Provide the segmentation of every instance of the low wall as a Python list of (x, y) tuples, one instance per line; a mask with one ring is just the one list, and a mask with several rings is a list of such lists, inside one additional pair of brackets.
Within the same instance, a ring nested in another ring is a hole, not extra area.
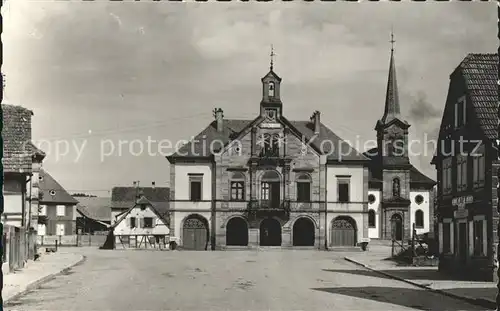
[(37, 244), (41, 246), (55, 246), (57, 240), (57, 245), (60, 246), (78, 246), (78, 235), (47, 235), (43, 236), (37, 236)]

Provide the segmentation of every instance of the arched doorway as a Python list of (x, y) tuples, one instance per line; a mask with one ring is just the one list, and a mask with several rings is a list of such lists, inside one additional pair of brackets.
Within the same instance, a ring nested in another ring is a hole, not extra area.
[(186, 218), (184, 222), (183, 227), (182, 243), (183, 249), (190, 250), (206, 250), (208, 245), (209, 238), (208, 223), (206, 219), (201, 216), (197, 215), (191, 215)]
[(268, 218), (262, 221), (260, 225), (260, 246), (281, 246), (282, 239), (281, 234), (281, 224), (276, 219)]
[(293, 246), (314, 246), (315, 242), (315, 226), (312, 220), (306, 217), (301, 217), (294, 222), (293, 229)]
[(398, 241), (402, 241), (403, 239), (403, 223), (402, 216), (399, 214), (393, 214), (391, 218), (392, 232), (392, 238)]
[(332, 226), (330, 244), (332, 246), (356, 246), (357, 242), (356, 232), (356, 228), (354, 220), (350, 217), (344, 216), (339, 216), (332, 221)]
[(226, 228), (226, 246), (248, 246), (248, 227), (247, 223), (243, 218), (239, 217), (235, 217), (230, 219), (227, 223)]

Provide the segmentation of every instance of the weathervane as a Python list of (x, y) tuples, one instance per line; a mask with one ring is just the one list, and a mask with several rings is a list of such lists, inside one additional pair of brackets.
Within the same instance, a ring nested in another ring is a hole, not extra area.
[(270, 65), (270, 69), (273, 70), (273, 57), (277, 55), (274, 52), (273, 45), (271, 45), (271, 49), (270, 58), (271, 58)]

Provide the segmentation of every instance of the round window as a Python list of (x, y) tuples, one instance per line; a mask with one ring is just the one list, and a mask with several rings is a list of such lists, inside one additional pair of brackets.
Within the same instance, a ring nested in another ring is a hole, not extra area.
[(50, 195), (54, 196), (56, 194), (55, 190), (50, 190), (49, 193)]
[(375, 196), (372, 194), (371, 193), (368, 197), (369, 204), (370, 203), (376, 202), (375, 201)]
[(418, 195), (415, 197), (415, 201), (418, 205), (419, 204), (423, 203), (424, 199), (422, 195)]
[(43, 180), (43, 176), (39, 176), (39, 180)]

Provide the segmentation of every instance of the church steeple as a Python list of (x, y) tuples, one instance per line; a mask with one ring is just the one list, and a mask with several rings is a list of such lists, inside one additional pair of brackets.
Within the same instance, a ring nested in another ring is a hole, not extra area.
[(384, 110), (384, 113), (381, 119), (379, 119), (375, 128), (377, 132), (377, 138), (379, 154), (384, 156), (404, 158), (404, 161), (407, 162), (408, 154), (408, 129), (410, 126), (401, 116), (398, 88), (396, 76), (396, 68), (394, 58), (394, 37), (391, 31), (391, 52), (388, 77)]
[(391, 53), (388, 78), (386, 95), (385, 104), (384, 114), (381, 120), (383, 124), (384, 123), (388, 123), (394, 119), (401, 119), (398, 89), (395, 64), (394, 57), (394, 37), (392, 32), (391, 34)]

